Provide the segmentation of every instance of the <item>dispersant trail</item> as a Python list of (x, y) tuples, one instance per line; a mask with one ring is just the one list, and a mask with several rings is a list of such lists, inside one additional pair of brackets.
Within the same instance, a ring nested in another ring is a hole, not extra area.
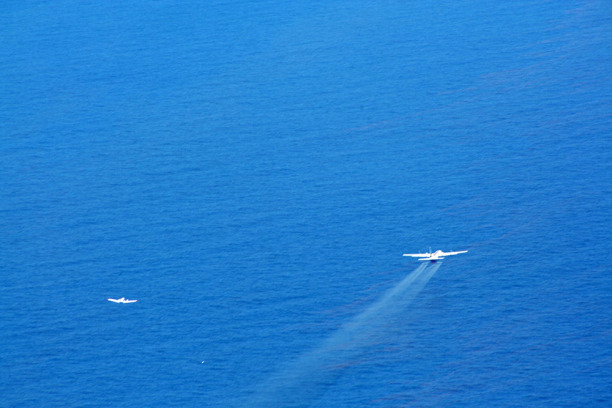
[(439, 263), (429, 265), (424, 262), (399, 283), (388, 291), (377, 301), (343, 325), (318, 346), (276, 372), (249, 398), (249, 406), (262, 407), (307, 407), (326, 390), (326, 386), (330, 385), (344, 367), (367, 350), (369, 346), (382, 336), (391, 318), (404, 311), (440, 267)]

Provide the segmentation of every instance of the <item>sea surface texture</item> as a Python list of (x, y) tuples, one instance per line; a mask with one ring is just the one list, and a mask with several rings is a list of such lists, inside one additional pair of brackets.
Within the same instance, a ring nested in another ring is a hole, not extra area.
[[(605, 0), (432, 1), (314, 1), (4, 0), (0, 10), (0, 407), (291, 407), (612, 407), (612, 5)], [(435, 263), (424, 263), (401, 255), (430, 249), (470, 251)], [(108, 302), (121, 297), (139, 300), (128, 305)]]

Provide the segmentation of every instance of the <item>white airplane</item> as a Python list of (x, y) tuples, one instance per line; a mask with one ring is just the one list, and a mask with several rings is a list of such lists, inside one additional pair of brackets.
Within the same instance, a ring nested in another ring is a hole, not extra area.
[(408, 256), (413, 257), (420, 258), (419, 261), (430, 261), (433, 263), (439, 260), (444, 259), (444, 255), (445, 256), (455, 255), (468, 252), (467, 250), (463, 251), (449, 252), (444, 252), (440, 250), (436, 251), (432, 253), (430, 248), (430, 252), (426, 253), (410, 254), (403, 254), (403, 256)]
[(132, 300), (126, 299), (123, 297), (119, 298), (120, 299), (107, 298), (108, 302), (109, 301), (117, 303), (133, 303), (139, 301), (137, 300)]

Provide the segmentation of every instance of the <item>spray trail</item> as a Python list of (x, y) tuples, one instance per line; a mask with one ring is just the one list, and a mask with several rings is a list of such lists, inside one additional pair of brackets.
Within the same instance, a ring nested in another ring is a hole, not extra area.
[(322, 394), (325, 390), (351, 361), (366, 351), (369, 346), (385, 335), (385, 330), (391, 318), (404, 310), (420, 292), (441, 265), (437, 264), (422, 264), (388, 292), (380, 299), (337, 330), (318, 347), (302, 356), (273, 375), (260, 387), (255, 396), (249, 399), (248, 406), (261, 407), (305, 407)]

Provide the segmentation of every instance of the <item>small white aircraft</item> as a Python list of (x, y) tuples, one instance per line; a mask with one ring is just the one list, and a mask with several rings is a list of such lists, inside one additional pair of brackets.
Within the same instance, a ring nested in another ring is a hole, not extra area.
[(439, 260), (444, 259), (444, 255), (445, 256), (455, 255), (468, 252), (467, 250), (463, 251), (449, 252), (444, 252), (440, 250), (436, 251), (432, 253), (430, 248), (430, 252), (426, 253), (410, 254), (403, 254), (403, 256), (408, 256), (413, 257), (420, 258), (419, 261), (430, 261), (433, 263)]
[(120, 299), (107, 298), (108, 302), (109, 301), (117, 303), (133, 303), (139, 301), (137, 300), (132, 300), (126, 299), (123, 297), (119, 298)]

